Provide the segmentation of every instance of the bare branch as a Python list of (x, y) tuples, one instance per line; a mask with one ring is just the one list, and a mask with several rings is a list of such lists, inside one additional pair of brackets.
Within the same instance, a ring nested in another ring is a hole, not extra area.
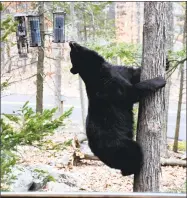
[(27, 80), (32, 78), (36, 76), (38, 74), (35, 74), (27, 78), (18, 80), (17, 81), (13, 81), (9, 83), (9, 85), (19, 82)]

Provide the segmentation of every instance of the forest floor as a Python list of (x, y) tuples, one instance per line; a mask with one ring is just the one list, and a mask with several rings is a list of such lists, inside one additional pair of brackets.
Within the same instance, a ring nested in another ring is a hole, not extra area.
[[(66, 150), (56, 152), (53, 156), (46, 151), (42, 151), (40, 152), (36, 149), (31, 149), (27, 148), (24, 152), (24, 157), (20, 162), (21, 164), (26, 165), (34, 165), (38, 164), (51, 165), (58, 170), (63, 170), (68, 173), (75, 175), (79, 180), (79, 184), (81, 187), (80, 191), (103, 192), (133, 192), (133, 175), (124, 177), (121, 174), (119, 170), (112, 169), (103, 164), (101, 161), (91, 160), (80, 160), (76, 166), (71, 163), (63, 164), (64, 157), (71, 159), (75, 150), (74, 150), (73, 146), (69, 146)], [(177, 166), (162, 166), (160, 186), (160, 192), (186, 192), (186, 168)], [(52, 137), (50, 137), (53, 141), (62, 142), (66, 140), (73, 139), (76, 135), (73, 133), (63, 133), (59, 132)], [(175, 153), (169, 150), (169, 156), (174, 159), (181, 158), (182, 153)], [(48, 191), (50, 190), (44, 187), (43, 191)]]

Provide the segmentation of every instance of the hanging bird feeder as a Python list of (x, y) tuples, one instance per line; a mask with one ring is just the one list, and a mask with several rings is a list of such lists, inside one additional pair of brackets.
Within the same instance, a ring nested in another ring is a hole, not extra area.
[(25, 37), (27, 36), (26, 25), (25, 15), (26, 16), (25, 14), (16, 14), (14, 17), (15, 21), (17, 21), (18, 25), (17, 23), (17, 27), (16, 36), (20, 36)]
[(64, 12), (56, 12), (54, 13), (53, 14), (53, 34), (54, 38), (53, 42), (56, 43), (64, 43), (65, 41), (65, 17), (66, 13)]
[(30, 47), (37, 47), (41, 46), (41, 40), (40, 25), (40, 16), (38, 15), (29, 15), (27, 16), (28, 20), (28, 31), (29, 35)]
[(18, 52), (20, 57), (27, 57), (28, 49), (27, 35), (26, 22), (26, 15), (24, 14), (16, 14), (14, 17), (14, 18), (17, 23), (16, 37), (17, 43)]

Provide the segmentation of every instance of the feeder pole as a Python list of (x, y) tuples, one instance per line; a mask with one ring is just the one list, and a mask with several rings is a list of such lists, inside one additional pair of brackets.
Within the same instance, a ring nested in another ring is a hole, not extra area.
[[(63, 112), (63, 109), (61, 103), (61, 74), (62, 71), (61, 66), (62, 53), (61, 52), (62, 48), (61, 47), (61, 43), (56, 43), (52, 44), (54, 45), (53, 52), (54, 50), (54, 57), (55, 61), (54, 59), (55, 71), (55, 90), (54, 88), (55, 92), (55, 105), (58, 109), (57, 111), (57, 115), (59, 114), (60, 116)], [(64, 46), (63, 47), (64, 49)]]
[(64, 58), (64, 51), (65, 33), (65, 14), (66, 13), (57, 11), (58, 12), (53, 13), (53, 25), (54, 41), (53, 48), (54, 56), (55, 74), (55, 85), (54, 89), (55, 93), (55, 105), (57, 108), (56, 116), (61, 115), (62, 115), (63, 111), (63, 102), (61, 98), (61, 83), (62, 75), (61, 77), (62, 71), (62, 58)]
[(36, 99), (36, 112), (42, 112), (43, 110), (43, 84), (44, 66), (44, 2), (42, 1), (40, 2), (38, 2), (38, 13), (40, 17), (40, 25), (41, 41), (41, 45), (42, 46), (38, 47), (38, 55), (37, 72), (37, 80), (36, 84), (37, 88)]

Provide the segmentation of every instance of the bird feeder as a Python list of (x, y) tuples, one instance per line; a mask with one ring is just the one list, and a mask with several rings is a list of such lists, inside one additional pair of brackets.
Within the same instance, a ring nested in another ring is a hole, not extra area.
[(20, 36), (25, 37), (27, 36), (26, 25), (25, 14), (18, 14), (14, 16), (15, 21), (18, 23), (17, 26), (16, 36)]
[(17, 23), (16, 37), (17, 43), (18, 52), (20, 57), (27, 57), (28, 49), (27, 37), (26, 20), (26, 15), (24, 14), (16, 14), (14, 17), (14, 18)]
[(28, 31), (29, 35), (30, 47), (37, 47), (41, 46), (41, 40), (40, 25), (40, 16), (38, 15), (29, 15), (27, 16), (28, 20)]
[(56, 12), (54, 13), (53, 14), (53, 34), (54, 38), (53, 42), (56, 43), (64, 43), (65, 41), (65, 17), (66, 13), (64, 12)]

